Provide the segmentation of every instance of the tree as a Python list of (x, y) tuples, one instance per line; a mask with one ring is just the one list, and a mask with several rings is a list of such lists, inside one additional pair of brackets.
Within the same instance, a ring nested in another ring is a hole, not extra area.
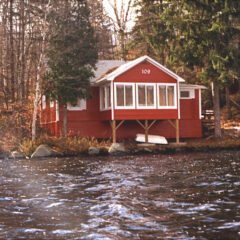
[(90, 15), (89, 18), (92, 26), (93, 26), (95, 34), (97, 38), (98, 59), (105, 60), (103, 59), (107, 60), (114, 59), (114, 53), (115, 55), (114, 49), (115, 47), (113, 43), (113, 34), (114, 34), (110, 17), (108, 16), (104, 8), (103, 4), (103, 0), (87, 0), (89, 7), (90, 11)]
[[(164, 66), (167, 62), (167, 59), (169, 55), (171, 45), (175, 37), (173, 25), (167, 24), (167, 21), (171, 16), (173, 5), (167, 1), (159, 0), (161, 1), (149, 0), (139, 0), (135, 3), (137, 10), (137, 20), (132, 32), (133, 36), (133, 41), (132, 45), (136, 50), (140, 51), (139, 55), (147, 54), (158, 59)], [(168, 14), (165, 13), (168, 12)]]
[(127, 42), (129, 34), (128, 23), (130, 19), (132, 12), (133, 6), (132, 6), (134, 1), (132, 0), (128, 0), (126, 1), (122, 0), (117, 2), (117, 0), (108, 0), (108, 3), (111, 7), (113, 11), (113, 16), (115, 17), (111, 17), (112, 22), (114, 27), (114, 32), (116, 33), (117, 39), (120, 45), (120, 55), (121, 59), (126, 60), (127, 56)]
[[(161, 43), (168, 51), (168, 62), (176, 67), (183, 66), (197, 73), (198, 80), (207, 83), (213, 83), (213, 90), (214, 94), (213, 99), (215, 122), (215, 137), (221, 137), (220, 111), (219, 88), (227, 85), (232, 78), (239, 78), (239, 48), (232, 44), (236, 38), (239, 38), (239, 27), (235, 24), (240, 14), (239, 0), (221, 0), (217, 1), (211, 0), (173, 0), (163, 1), (160, 0), (152, 2), (151, 10), (159, 13), (159, 7), (162, 7), (160, 13), (151, 18), (151, 22), (149, 23), (149, 27), (165, 24), (165, 30), (162, 28), (154, 28), (154, 31), (147, 32), (145, 29), (141, 29), (147, 40), (151, 39), (153, 41), (147, 41), (150, 47), (154, 50), (159, 42), (159, 38), (153, 38), (152, 35), (156, 36), (161, 35), (162, 31), (164, 36), (168, 28), (174, 34), (172, 38), (168, 33)], [(141, 0), (140, 3), (146, 2)], [(146, 3), (145, 6), (150, 7)]]
[(64, 106), (63, 113), (63, 135), (67, 137), (67, 104), (76, 105), (78, 98), (84, 98), (88, 96), (88, 89), (90, 85), (89, 79), (94, 75), (92, 70), (96, 63), (97, 59), (96, 40), (94, 36), (94, 32), (89, 20), (89, 9), (86, 0), (70, 0), (68, 1), (64, 1), (59, 4), (59, 0), (55, 2), (55, 6), (52, 11), (49, 17), (49, 42), (47, 50), (47, 57), (49, 70), (45, 77), (43, 89), (47, 97), (57, 101)]

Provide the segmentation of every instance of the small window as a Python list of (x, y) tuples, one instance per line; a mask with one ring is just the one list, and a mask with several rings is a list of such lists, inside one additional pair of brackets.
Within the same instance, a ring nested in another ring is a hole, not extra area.
[(50, 101), (50, 108), (53, 108), (54, 106), (54, 101)]
[(109, 84), (108, 86), (106, 86), (100, 87), (100, 109), (103, 110), (109, 110), (111, 107), (111, 88)]
[(117, 83), (116, 85), (115, 83), (115, 100), (116, 108), (135, 108), (134, 95), (135, 95), (134, 90), (134, 84), (121, 84)]
[(183, 99), (191, 99), (195, 98), (194, 90), (192, 89), (190, 90), (181, 90), (180, 93), (180, 98)]
[(79, 110), (86, 110), (86, 100), (84, 99), (78, 99), (77, 103), (76, 105), (72, 105), (68, 103), (67, 105), (67, 109), (70, 110), (74, 111)]
[(42, 95), (42, 109), (46, 109), (46, 95)]
[(158, 107), (161, 108), (176, 108), (176, 85), (174, 84), (158, 84)]
[(137, 84), (137, 107), (140, 108), (155, 108), (155, 100), (156, 96), (155, 91), (155, 84)]

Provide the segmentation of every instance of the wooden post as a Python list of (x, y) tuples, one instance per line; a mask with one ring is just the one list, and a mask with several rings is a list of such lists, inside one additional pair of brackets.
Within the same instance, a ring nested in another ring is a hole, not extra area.
[(145, 120), (145, 129), (144, 127), (145, 131), (145, 143), (148, 143), (148, 129), (149, 131), (148, 124), (148, 120)]
[(176, 143), (179, 144), (179, 119), (176, 119), (176, 126), (175, 124), (176, 128)]
[(112, 133), (113, 143), (116, 143), (116, 120), (112, 120)]
[(116, 120), (112, 120), (111, 122), (110, 120), (110, 124), (112, 129), (112, 135), (113, 143), (116, 143), (117, 138), (116, 135), (117, 130), (124, 122), (124, 120), (122, 120), (117, 126), (117, 124)]

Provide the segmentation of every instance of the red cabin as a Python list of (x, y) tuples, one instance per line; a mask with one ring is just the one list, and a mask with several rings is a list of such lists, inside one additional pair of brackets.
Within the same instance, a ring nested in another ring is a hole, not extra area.
[[(91, 80), (92, 85), (90, 90), (93, 98), (89, 100), (81, 99), (76, 106), (68, 105), (67, 117), (68, 135), (79, 135), (83, 137), (112, 138), (114, 143), (117, 139), (130, 138), (134, 138), (137, 133), (141, 133), (159, 135), (169, 138), (176, 138), (178, 143), (179, 138), (196, 138), (202, 136), (201, 117), (201, 90), (206, 88), (202, 86), (186, 84), (184, 79), (177, 75), (148, 56), (144, 56), (135, 60), (127, 62), (112, 60), (107, 60), (99, 61), (95, 73), (95, 78)], [(63, 107), (56, 102), (47, 103), (44, 95), (41, 104), (41, 126), (54, 135), (58, 135), (62, 132), (63, 118)]]

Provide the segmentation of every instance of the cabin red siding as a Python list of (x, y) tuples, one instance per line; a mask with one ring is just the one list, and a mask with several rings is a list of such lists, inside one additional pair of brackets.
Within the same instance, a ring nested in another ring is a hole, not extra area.
[[(114, 81), (115, 82), (130, 82), (134, 83), (136, 82), (155, 83), (175, 83), (178, 81), (177, 80), (157, 67), (150, 63), (146, 61), (143, 62), (130, 69), (117, 77)], [(150, 69), (150, 74), (144, 74), (143, 75), (142, 70)]]
[[(177, 87), (177, 80), (168, 74), (146, 61), (140, 63), (136, 66), (130, 69), (116, 78), (113, 83), (117, 82), (142, 83), (175, 83)], [(128, 120), (143, 119), (178, 119), (178, 109), (114, 109), (114, 119), (119, 120), (123, 120), (130, 119)], [(150, 74), (143, 74), (141, 70), (150, 70)], [(178, 92), (176, 86), (177, 96), (178, 98)], [(135, 103), (137, 100), (135, 98)], [(178, 101), (177, 104), (178, 106)]]
[[(186, 138), (201, 137), (202, 133), (201, 120), (199, 114), (199, 90), (195, 90), (195, 99), (180, 99), (177, 103), (177, 109), (114, 109), (113, 115), (115, 120), (126, 120), (123, 124), (117, 131), (117, 139), (130, 138), (135, 138), (137, 133), (144, 133), (144, 131), (135, 120), (142, 120), (146, 119), (151, 120), (157, 119), (158, 121), (149, 129), (149, 134), (161, 135), (167, 138), (176, 138), (176, 133), (175, 129), (168, 121), (168, 119), (178, 119), (178, 110), (180, 106), (180, 118), (179, 122), (180, 130), (180, 138)], [(87, 109), (75, 111), (69, 109), (67, 113), (68, 131), (69, 136), (78, 134), (82, 137), (111, 138), (112, 136), (112, 131), (109, 121), (112, 120), (112, 110), (100, 111), (99, 91), (99, 87), (91, 87), (92, 98), (87, 101)], [(154, 65), (144, 61), (120, 75), (114, 80), (113, 85), (118, 82), (141, 83), (176, 83), (176, 91), (178, 95), (178, 83), (176, 79)], [(41, 126), (52, 134), (55, 135), (60, 135), (62, 131), (63, 109), (61, 105), (59, 108), (59, 121), (56, 121), (56, 105), (51, 109), (48, 103), (45, 110), (41, 109)], [(142, 70), (146, 70), (150, 70), (149, 74), (143, 74)]]

